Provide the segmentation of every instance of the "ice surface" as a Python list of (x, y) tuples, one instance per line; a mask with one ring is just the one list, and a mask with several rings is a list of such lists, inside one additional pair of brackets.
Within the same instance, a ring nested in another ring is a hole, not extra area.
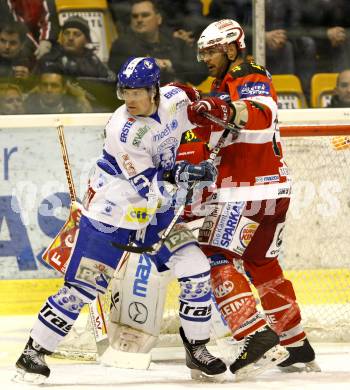
[[(292, 390), (329, 389), (333, 390), (342, 389), (350, 389), (350, 339), (348, 343), (321, 343), (313, 344), (317, 354), (317, 361), (322, 369), (322, 373), (282, 373), (277, 369), (273, 369), (254, 379), (245, 382), (235, 383), (234, 376), (228, 372), (226, 382), (221, 384), (196, 382), (190, 379), (190, 374), (184, 363), (184, 353), (182, 349), (161, 349), (161, 351), (154, 351), (158, 361), (152, 363), (148, 371), (119, 369), (103, 366), (97, 363), (87, 363), (49, 358), (47, 359), (51, 369), (51, 376), (43, 387), (52, 390), (56, 389), (63, 390), (88, 390), (125, 389), (130, 390), (137, 389), (141, 390), (162, 389), (183, 389), (188, 388), (209, 389), (258, 390), (262, 389), (277, 390), (294, 389)], [(16, 316), (14, 317), (0, 317), (0, 346), (0, 378), (1, 390), (27, 389), (32, 390), (33, 386), (15, 383), (11, 381), (15, 371), (14, 364), (22, 350), (28, 337), (29, 330), (35, 319), (33, 316)], [(162, 355), (166, 359), (161, 362)]]

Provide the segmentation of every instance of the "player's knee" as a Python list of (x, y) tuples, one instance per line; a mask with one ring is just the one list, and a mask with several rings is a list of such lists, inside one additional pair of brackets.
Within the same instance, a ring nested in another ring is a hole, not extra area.
[(113, 275), (113, 268), (110, 266), (101, 262), (96, 261), (94, 265), (89, 260), (83, 256), (77, 268), (73, 267), (67, 269), (65, 276), (65, 285), (74, 287), (78, 294), (80, 294), (83, 300), (89, 302), (93, 301), (96, 298), (97, 294), (105, 294), (110, 280)]
[(293, 286), (292, 282), (289, 280), (284, 278), (283, 274), (275, 279), (272, 279), (265, 283), (256, 286), (256, 287), (263, 304), (264, 301), (269, 302), (272, 300), (274, 303), (278, 302), (282, 305), (284, 301), (295, 301), (296, 297)]
[(284, 277), (282, 269), (277, 259), (272, 260), (268, 261), (265, 260), (260, 262), (256, 261), (254, 262), (248, 261), (244, 261), (244, 266), (245, 270), (251, 281), (254, 285), (256, 287), (263, 284), (267, 283), (272, 280), (276, 280)]
[(182, 248), (175, 253), (169, 263), (169, 265), (173, 270), (174, 275), (179, 279), (180, 278), (188, 277), (192, 275), (202, 274), (207, 273), (209, 276), (210, 269), (209, 260), (200, 249), (197, 245), (189, 245), (183, 248)]
[(189, 246), (189, 247), (181, 249), (178, 254), (184, 260), (178, 261), (175, 266), (178, 270), (177, 275), (181, 290), (180, 295), (180, 299), (191, 300), (210, 300), (211, 293), (210, 278), (210, 268), (208, 259), (197, 246)]

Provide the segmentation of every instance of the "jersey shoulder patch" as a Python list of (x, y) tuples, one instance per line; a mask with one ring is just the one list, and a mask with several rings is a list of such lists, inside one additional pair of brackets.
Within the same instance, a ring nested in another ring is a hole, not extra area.
[(265, 76), (269, 78), (271, 78), (271, 76), (267, 70), (263, 66), (255, 64), (254, 62), (245, 62), (231, 69), (229, 73), (230, 73), (233, 78), (238, 78), (246, 76), (250, 74), (257, 74), (257, 73)]

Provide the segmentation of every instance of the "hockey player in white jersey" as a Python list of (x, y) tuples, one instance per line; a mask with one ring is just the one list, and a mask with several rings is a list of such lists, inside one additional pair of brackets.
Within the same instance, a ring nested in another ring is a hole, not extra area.
[[(125, 100), (125, 104), (116, 110), (105, 127), (106, 136), (102, 156), (95, 164), (84, 201), (78, 235), (64, 279), (64, 286), (46, 300), (30, 333), (30, 338), (16, 364), (17, 368), (16, 381), (41, 384), (51, 373), (45, 361), (45, 355), (50, 355), (70, 330), (84, 305), (94, 300), (97, 294), (105, 292), (125, 248), (135, 244), (141, 247), (150, 247), (159, 241), (161, 233), (174, 218), (174, 200), (181, 191), (186, 194), (186, 187), (193, 184), (209, 185), (215, 181), (216, 169), (206, 160), (196, 166), (186, 162), (176, 163), (175, 158), (182, 134), (193, 126), (187, 119), (187, 106), (191, 102), (187, 94), (180, 88), (172, 86), (159, 87), (160, 70), (154, 58), (129, 58), (119, 72), (117, 92), (120, 99)], [(149, 255), (159, 271), (171, 269), (180, 284), (179, 311), (181, 325), (180, 332), (186, 351), (186, 364), (190, 369), (209, 376), (221, 376), (227, 369), (222, 361), (209, 353), (205, 346), (209, 340), (211, 306), (210, 267), (206, 257), (199, 248), (195, 238), (185, 224), (178, 222), (158, 252)]]

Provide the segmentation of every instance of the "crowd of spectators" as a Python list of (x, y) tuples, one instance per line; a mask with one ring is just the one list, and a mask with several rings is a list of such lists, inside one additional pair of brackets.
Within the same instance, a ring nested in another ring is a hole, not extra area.
[[(119, 104), (114, 97), (116, 75), (121, 64), (130, 56), (154, 56), (162, 70), (162, 83), (173, 81), (185, 82), (197, 85), (207, 77), (206, 68), (196, 60), (195, 43), (201, 31), (211, 22), (225, 17), (237, 20), (245, 29), (248, 53), (252, 55), (252, 0), (131, 0), (109, 0), (108, 5), (117, 33), (109, 49), (108, 61), (103, 62), (94, 51), (91, 39), (91, 31), (88, 20), (74, 12), (60, 24), (55, 0), (8, 0), (0, 2), (0, 109), (3, 114), (112, 111)], [(312, 74), (322, 72), (339, 72), (350, 67), (350, 1), (344, 0), (265, 0), (266, 40), (266, 66), (271, 74), (294, 74), (300, 77), (306, 98), (310, 97), (310, 83)], [(347, 70), (338, 80), (336, 91), (340, 96), (344, 77), (350, 77)], [(332, 104), (337, 105), (337, 98), (335, 93)]]

